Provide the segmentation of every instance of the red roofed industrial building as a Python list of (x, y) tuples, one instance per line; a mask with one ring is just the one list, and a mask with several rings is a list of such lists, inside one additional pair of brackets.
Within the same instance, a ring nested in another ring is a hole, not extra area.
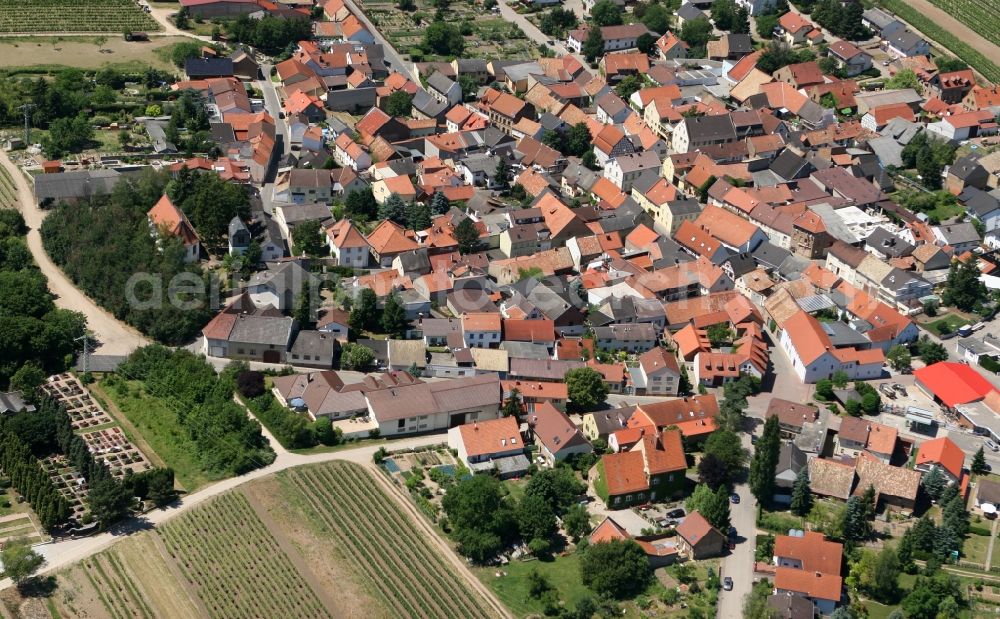
[(950, 408), (954, 408), (961, 404), (965, 404), (982, 399), (996, 390), (986, 379), (975, 370), (967, 365), (954, 362), (940, 362), (930, 366), (915, 370), (916, 385), (930, 397)]

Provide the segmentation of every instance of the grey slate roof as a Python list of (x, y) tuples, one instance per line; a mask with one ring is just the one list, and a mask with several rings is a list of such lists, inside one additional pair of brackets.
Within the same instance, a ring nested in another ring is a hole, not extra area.
[(298, 332), (292, 345), (289, 352), (296, 355), (303, 359), (307, 356), (311, 357), (310, 361), (330, 359), (332, 361), (334, 353), (336, 340), (332, 335), (313, 330), (304, 330)]
[(227, 340), (233, 342), (266, 345), (284, 348), (288, 343), (291, 333), (294, 320), (290, 317), (281, 317), (239, 314)]
[(676, 15), (684, 21), (688, 21), (702, 18), (707, 19), (707, 15), (702, 11), (696, 8), (693, 4), (685, 3), (676, 11)]
[(766, 269), (778, 269), (787, 258), (793, 254), (785, 249), (773, 244), (769, 241), (765, 241), (760, 244), (751, 254), (756, 261), (758, 265)]
[(735, 128), (729, 114), (724, 115), (689, 117), (684, 120), (690, 142), (713, 141), (733, 141), (736, 137)]
[(412, 107), (426, 116), (433, 118), (437, 118), (445, 114), (450, 104), (438, 100), (422, 89), (418, 89), (415, 94), (412, 100)]
[(115, 170), (86, 170), (37, 175), (35, 178), (35, 194), (38, 202), (49, 201), (57, 201), (67, 199), (77, 199), (95, 195), (105, 195), (111, 193), (118, 182), (123, 176)]
[(188, 58), (185, 63), (185, 72), (189, 78), (225, 76), (233, 76), (233, 60), (230, 58)]
[(866, 240), (866, 245), (882, 254), (892, 257), (904, 257), (909, 255), (914, 251), (914, 246), (894, 235), (882, 227), (878, 227), (870, 234)]

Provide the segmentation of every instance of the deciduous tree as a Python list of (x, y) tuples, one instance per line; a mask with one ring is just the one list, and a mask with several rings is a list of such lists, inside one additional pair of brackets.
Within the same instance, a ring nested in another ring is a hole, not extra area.
[(643, 590), (649, 584), (652, 574), (647, 557), (641, 547), (634, 540), (614, 540), (587, 545), (580, 560), (580, 573), (583, 584), (599, 594), (621, 599), (629, 597)]
[(565, 374), (565, 379), (571, 404), (579, 410), (591, 410), (604, 401), (608, 393), (608, 388), (601, 374), (592, 368), (588, 367), (583, 367), (570, 370)]

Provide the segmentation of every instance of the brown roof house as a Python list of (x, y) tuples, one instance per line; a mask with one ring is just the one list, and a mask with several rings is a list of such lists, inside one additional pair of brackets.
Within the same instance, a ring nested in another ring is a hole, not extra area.
[(709, 524), (707, 520), (697, 511), (692, 511), (676, 529), (679, 540), (679, 552), (683, 555), (687, 555), (690, 559), (699, 560), (721, 555), (726, 545), (726, 539), (724, 535)]
[(593, 452), (593, 447), (567, 415), (548, 402), (543, 402), (536, 406), (534, 412), (529, 421), (529, 425), (536, 441), (540, 448), (540, 452), (550, 466), (554, 466), (556, 462), (560, 462), (573, 455), (589, 453)]

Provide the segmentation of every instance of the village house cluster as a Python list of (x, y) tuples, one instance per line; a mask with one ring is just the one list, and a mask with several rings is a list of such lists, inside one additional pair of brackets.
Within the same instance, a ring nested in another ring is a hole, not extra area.
[[(259, 263), (202, 331), (199, 350), (209, 357), (295, 366), (301, 373), (273, 378), (273, 392), (282, 404), (314, 420), (328, 417), (346, 438), (391, 437), (441, 431), (468, 470), (509, 478), (594, 452), (595, 443), (607, 447), (587, 474), (605, 487), (608, 515), (589, 537), (591, 542), (636, 538), (654, 566), (723, 555), (733, 533), (714, 528), (695, 510), (677, 522), (671, 538), (631, 533), (616, 519), (618, 510), (685, 498), (691, 453), (717, 431), (724, 388), (743, 377), (773, 381), (776, 362), (790, 369), (779, 377), (810, 393), (813, 385), (846, 376), (830, 403), (863, 400), (854, 383), (887, 378), (889, 351), (919, 342), (919, 315), (941, 303), (941, 289), (955, 261), (974, 261), (999, 289), (992, 249), (1000, 248), (1000, 153), (996, 152), (1000, 88), (979, 82), (971, 69), (939, 72), (927, 41), (881, 8), (865, 11), (864, 22), (879, 38), (884, 78), (912, 70), (917, 88), (863, 88), (861, 75), (879, 67), (872, 52), (833, 37), (795, 11), (782, 15), (773, 35), (792, 49), (822, 49), (838, 66), (837, 76), (812, 59), (765, 72), (750, 35), (721, 33), (698, 59), (677, 35), (685, 22), (705, 17), (709, 2), (685, 2), (677, 12), (676, 30), (657, 37), (650, 54), (637, 49), (648, 28), (635, 24), (600, 28), (605, 52), (593, 65), (580, 56), (590, 28), (569, 30), (565, 55), (509, 60), (466, 57), (393, 66), (397, 52), (342, 0), (326, 0), (309, 39), (265, 75), (250, 50), (189, 60), (172, 92), (196, 91), (207, 109), (218, 157), (180, 158), (158, 119), (146, 120), (146, 129), (175, 176), (185, 169), (251, 187), (252, 217), (229, 222), (227, 250), (237, 255), (259, 246)], [(773, 397), (761, 417), (778, 417), (782, 438), (774, 501), (787, 503), (800, 471), (807, 470), (812, 494), (844, 502), (873, 488), (878, 511), (913, 513), (923, 476), (937, 470), (966, 497), (971, 488), (965, 450), (947, 436), (919, 442), (878, 416), (840, 416), (814, 403)], [(829, 614), (844, 600), (843, 546), (811, 530), (776, 536), (772, 560), (757, 564), (755, 577), (773, 579), (772, 606), (789, 617)], [(963, 362), (944, 361), (914, 370), (915, 390), (957, 425), (1000, 443), (1000, 397), (992, 383), (969, 365), (1000, 353), (1000, 341), (979, 335), (949, 345)], [(932, 140), (967, 148), (934, 179), (964, 215), (941, 218), (910, 208), (898, 198), (911, 141)], [(43, 205), (109, 192), (124, 174), (110, 168), (60, 172), (57, 166), (35, 180), (36, 198)], [(181, 238), (190, 262), (207, 259), (201, 236), (167, 195), (147, 207), (151, 235)], [(595, 371), (614, 400), (576, 416), (566, 376), (585, 367)], [(392, 335), (355, 324), (351, 313), (372, 291), (379, 312), (401, 305), (407, 327)], [(261, 10), (262, 3), (231, 0), (180, 0), (194, 17), (232, 16)], [(350, 346), (366, 347), (373, 358), (362, 381), (347, 379), (341, 356)], [(325, 286), (313, 321), (301, 321), (296, 300)], [(910, 428), (933, 426), (935, 412), (914, 406), (901, 412)], [(982, 485), (975, 504), (1000, 503), (1000, 488)], [(768, 9), (766, 0), (737, 0), (755, 16)], [(357, 198), (371, 199), (370, 213), (348, 212)], [(637, 77), (641, 83), (623, 98), (621, 86)], [(504, 413), (512, 399), (522, 422)], [(303, 9), (286, 2), (270, 14)], [(294, 249), (319, 244), (318, 256)]]

